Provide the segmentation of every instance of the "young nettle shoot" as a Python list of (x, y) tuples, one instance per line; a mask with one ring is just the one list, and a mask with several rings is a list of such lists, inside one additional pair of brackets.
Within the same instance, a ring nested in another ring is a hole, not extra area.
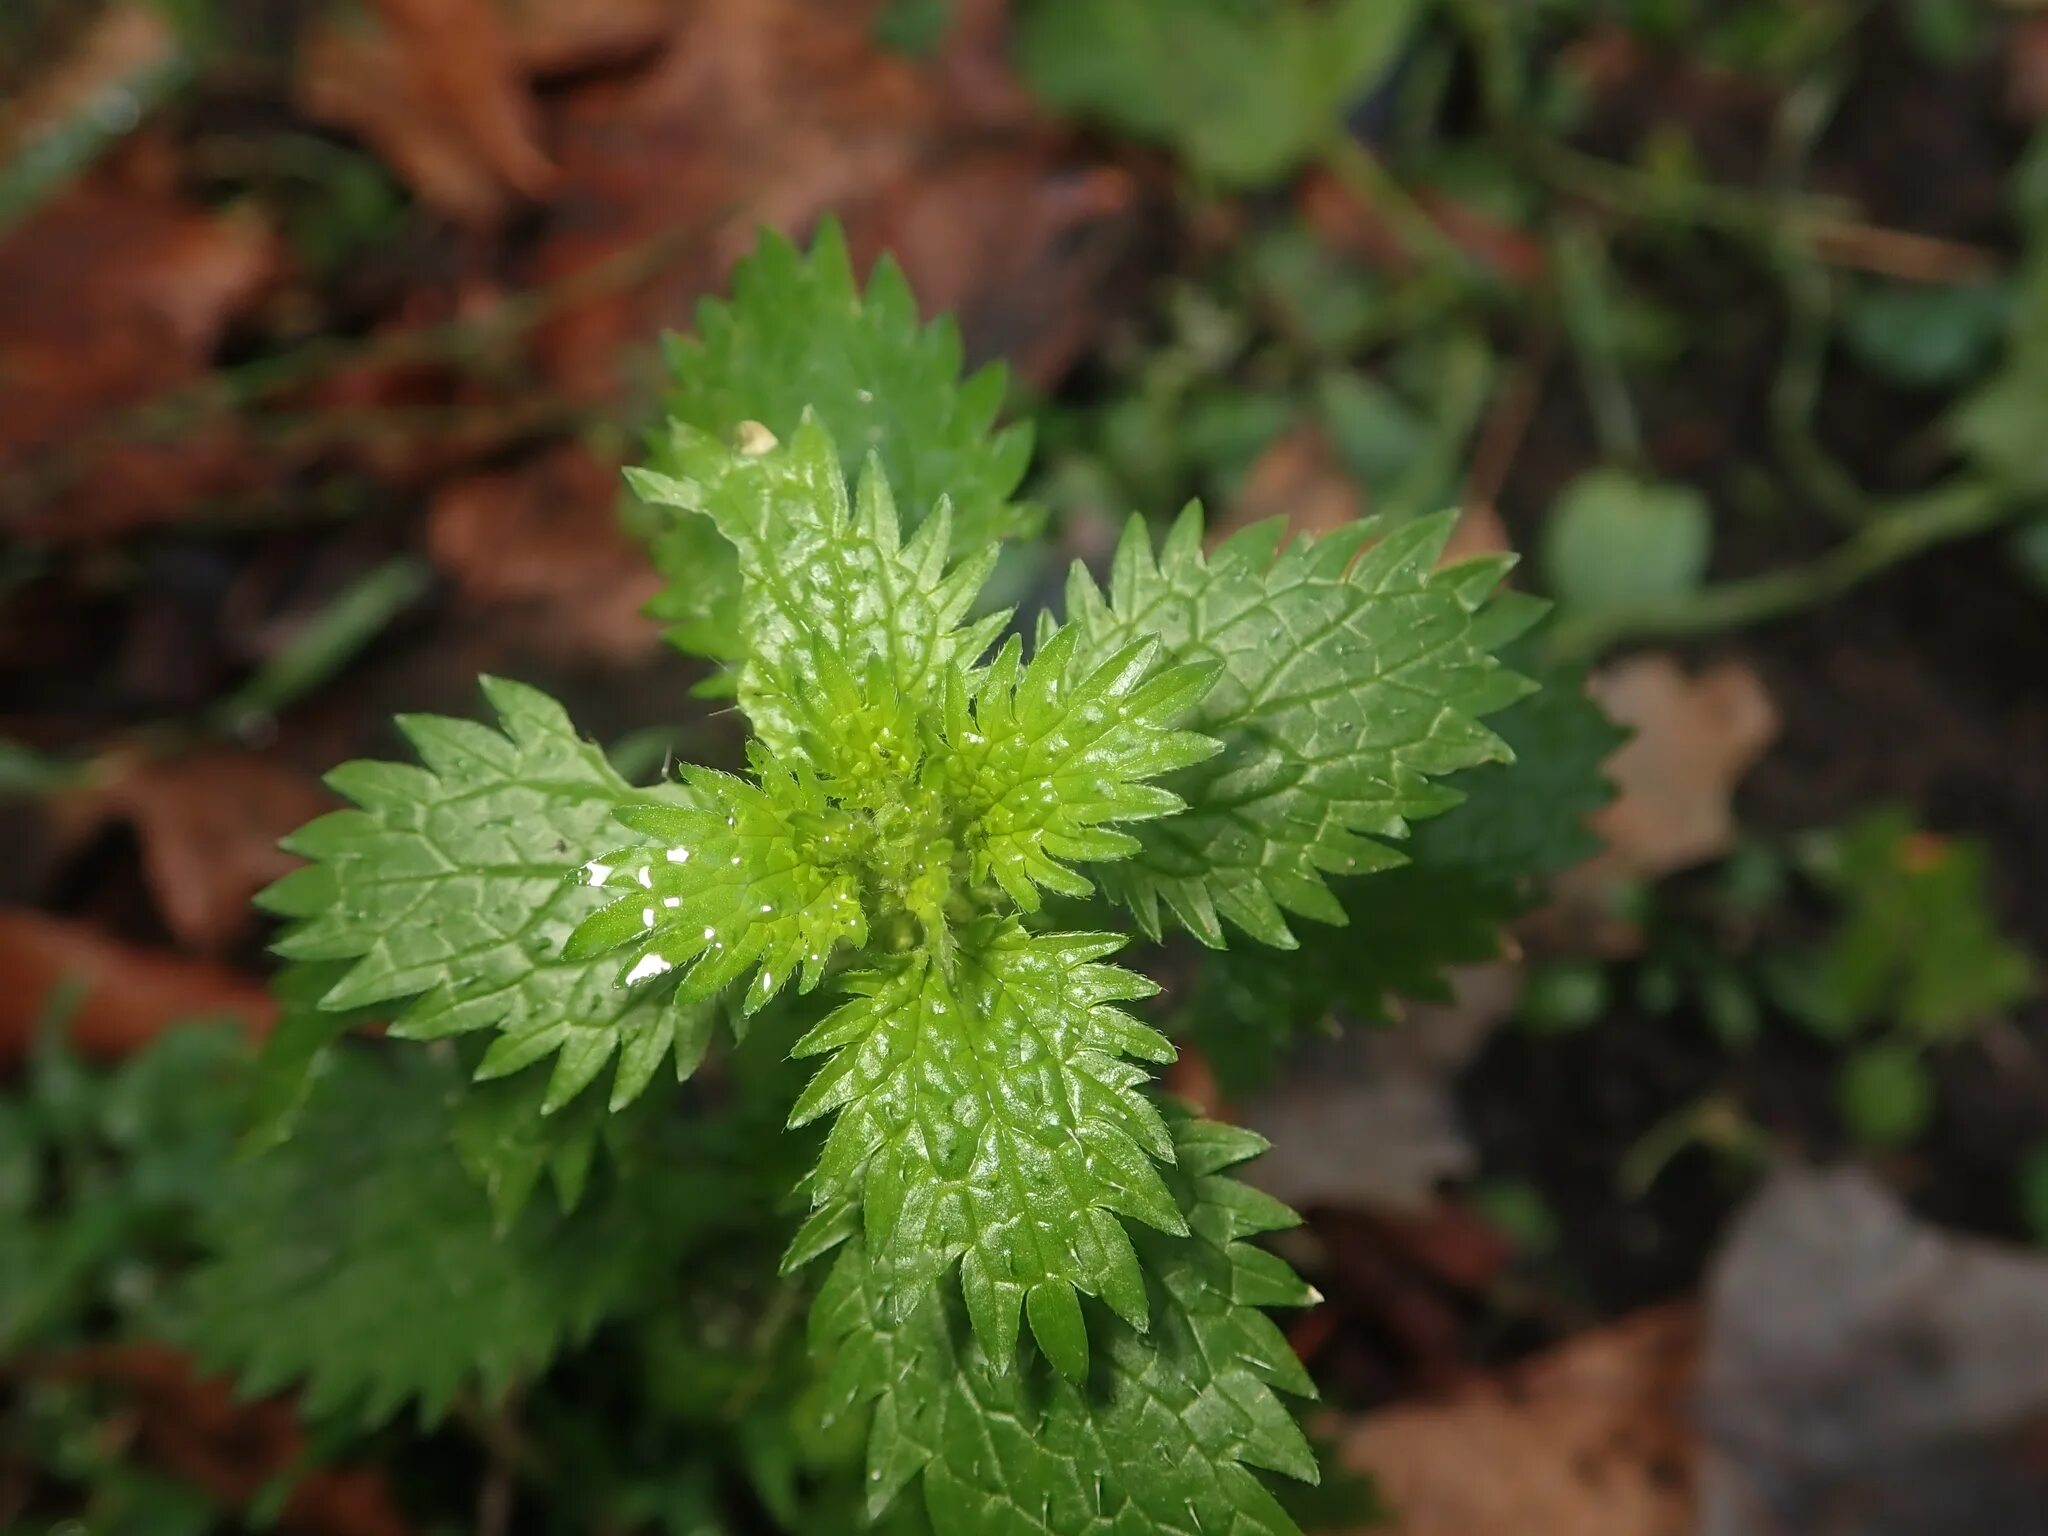
[[(1533, 687), (1497, 658), (1541, 608), (1501, 588), (1505, 556), (1440, 566), (1448, 517), (1291, 538), (1276, 520), (1205, 548), (1202, 514), (1190, 508), (1163, 535), (1132, 517), (1103, 582), (1077, 564), (1060, 611), (1017, 617), (982, 600), (1002, 539), (1030, 536), (1039, 516), (1013, 499), (1029, 440), (993, 426), (1000, 376), (960, 381), (951, 328), (922, 326), (893, 267), (862, 292), (832, 231), (809, 260), (771, 240), (675, 353), (680, 395), (632, 489), (669, 591), (656, 607), (677, 640), (714, 660), (750, 731), (744, 773), (691, 765), (645, 789), (628, 785), (542, 694), (487, 680), (497, 727), (429, 717), (401, 721), (423, 765), (349, 764), (332, 781), (355, 805), (311, 824), (291, 844), (312, 862), (267, 893), (306, 998), (287, 1025), (324, 1041), (360, 1010), (379, 1010), (402, 1040), (481, 1034), (472, 1097), (504, 1078), (541, 1084), (460, 1144), (515, 1237), (582, 1219), (525, 1199), (545, 1166), (568, 1206), (607, 1177), (603, 1105), (627, 1121), (700, 1065), (726, 1017), (741, 1031), (766, 1010), (788, 1010), (809, 1083), (775, 1109), (817, 1145), (783, 1268), (809, 1294), (819, 1416), (865, 1421), (867, 1510), (876, 1517), (914, 1495), (939, 1532), (1291, 1532), (1263, 1473), (1314, 1480), (1317, 1467), (1287, 1401), (1312, 1387), (1266, 1310), (1315, 1299), (1288, 1266), (1250, 1240), (1295, 1218), (1229, 1173), (1264, 1144), (1161, 1098), (1152, 1074), (1175, 1056), (1132, 945), (1185, 931), (1194, 951), (1342, 945), (1413, 824), (1448, 811), (1514, 755), (1486, 722)], [(347, 1369), (271, 1339), (260, 1363), (267, 1382)], [(255, 1349), (224, 1307), (214, 1314), (215, 1352), (249, 1361)], [(374, 1377), (380, 1403), (405, 1396), (406, 1365), (386, 1360)], [(416, 1394), (447, 1400), (440, 1357)]]

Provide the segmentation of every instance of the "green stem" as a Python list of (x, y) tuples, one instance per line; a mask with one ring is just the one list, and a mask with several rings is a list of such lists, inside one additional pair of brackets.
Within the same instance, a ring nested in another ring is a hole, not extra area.
[(1867, 223), (1854, 216), (1853, 206), (1839, 199), (1766, 193), (1694, 181), (1675, 181), (1625, 164), (1609, 161), (1553, 140), (1539, 138), (1509, 146), (1531, 173), (1556, 189), (1626, 217), (1714, 230), (1772, 250), (1789, 237), (1819, 261), (1912, 282), (1951, 283), (1984, 276), (2000, 267), (1995, 255), (1978, 247)]
[(1894, 503), (1829, 552), (1809, 562), (1753, 577), (1713, 584), (1665, 603), (1563, 616), (1552, 632), (1551, 650), (1559, 658), (1585, 658), (1620, 644), (1714, 633), (1774, 619), (1824, 603), (1877, 574), (1934, 547), (1984, 533), (2020, 515), (2026, 504), (1984, 482), (1958, 480)]
[(1362, 146), (1341, 126), (1325, 142), (1320, 158), (1321, 166), (1367, 209), (1384, 217), (1413, 255), (1424, 261), (1443, 264), (1450, 271), (1464, 272), (1473, 266), (1473, 259), (1437, 225), (1427, 212), (1374, 155)]
[(1622, 366), (1610, 292), (1612, 272), (1604, 245), (1592, 228), (1577, 220), (1561, 221), (1551, 243), (1559, 297), (1603, 455), (1611, 461), (1640, 468), (1646, 455), (1640, 421)]

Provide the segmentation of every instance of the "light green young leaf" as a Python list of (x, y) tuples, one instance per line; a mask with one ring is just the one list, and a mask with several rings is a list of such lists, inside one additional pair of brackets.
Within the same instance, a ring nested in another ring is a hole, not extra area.
[(1601, 468), (1575, 479), (1559, 497), (1544, 528), (1543, 567), (1553, 595), (1569, 611), (1639, 610), (1676, 599), (1698, 587), (1706, 572), (1712, 544), (1712, 516), (1705, 498), (1690, 486), (1644, 480), (1619, 470)]
[(763, 761), (763, 785), (697, 767), (683, 770), (695, 803), (687, 807), (652, 804), (622, 805), (616, 817), (649, 842), (608, 852), (586, 864), (580, 877), (610, 902), (579, 924), (564, 950), (569, 959), (593, 958), (633, 945), (619, 983), (633, 987), (686, 968), (676, 991), (685, 1002), (711, 999), (758, 964), (758, 981), (744, 990), (743, 1010), (751, 1015), (798, 973), (804, 992), (814, 987), (835, 949), (842, 943), (858, 948), (867, 941), (857, 858), (864, 845), (865, 827), (829, 802), (808, 769), (778, 769)]
[(611, 1102), (617, 1109), (641, 1094), (667, 1055), (686, 1073), (701, 1055), (711, 1015), (675, 999), (673, 986), (616, 990), (612, 963), (564, 955), (568, 935), (605, 898), (570, 879), (578, 867), (618, 836), (611, 813), (636, 795), (592, 744), (579, 738), (559, 706), (532, 688), (490, 678), (482, 684), (501, 726), (419, 715), (400, 720), (426, 766), (359, 761), (337, 768), (327, 781), (359, 807), (316, 819), (285, 844), (314, 862), (264, 891), (258, 902), (293, 921), (275, 947), (295, 961), (353, 961), (318, 1003), (329, 1011), (402, 1004), (392, 1033), (421, 1040), (476, 1030), (498, 1031), (477, 1075), (500, 1077), (552, 1055), (556, 1060), (546, 1108), (566, 1104), (617, 1057)]
[[(1144, 525), (1133, 520), (1117, 550), (1107, 602), (1078, 564), (1068, 586), (1069, 625), (1081, 631), (1086, 661), (1113, 654), (1143, 635), (1157, 635), (1169, 661), (1220, 663), (1220, 679), (1182, 725), (1224, 743), (1221, 754), (1166, 781), (1189, 809), (1139, 829), (1140, 851), (1099, 875), (1107, 894), (1128, 906), (1147, 935), (1159, 935), (1162, 906), (1206, 945), (1222, 946), (1224, 918), (1269, 945), (1294, 946), (1286, 912), (1341, 925), (1346, 916), (1323, 875), (1365, 873), (1402, 863), (1402, 855), (1376, 839), (1404, 837), (1412, 821), (1442, 813), (1461, 798), (1437, 778), (1513, 754), (1479, 719), (1528, 693), (1530, 685), (1488, 653), (1503, 637), (1483, 607), (1507, 565), (1495, 558), (1434, 570), (1452, 520), (1434, 516), (1388, 530), (1370, 521), (1278, 549), (1285, 529), (1277, 520), (1245, 529), (1204, 558), (1200, 512), (1192, 507), (1177, 522), (1155, 559)], [(1524, 625), (1536, 612), (1515, 609)]]
[(794, 1251), (807, 1258), (850, 1230), (845, 1211), (859, 1202), (869, 1250), (888, 1266), (900, 1309), (959, 1264), (969, 1317), (990, 1359), (1006, 1365), (1017, 1348), (1021, 1306), (1043, 1351), (1066, 1375), (1085, 1376), (1088, 1352), (1076, 1291), (1098, 1296), (1135, 1329), (1147, 1326), (1147, 1301), (1136, 1255), (1118, 1215), (1173, 1233), (1185, 1228), (1155, 1163), (1173, 1155), (1165, 1126), (1138, 1088), (1147, 1075), (1128, 1058), (1160, 1063), (1173, 1055), (1165, 1040), (1114, 1005), (1155, 991), (1143, 977), (1097, 962), (1121, 944), (1115, 936), (1029, 934), (1013, 922), (985, 919), (966, 930), (950, 976), (923, 950), (851, 983), (855, 996), (798, 1043), (798, 1055), (830, 1055), (791, 1114), (795, 1126), (838, 1112), (810, 1187), (819, 1214)]
[(1179, 797), (1146, 781), (1204, 760), (1218, 750), (1215, 741), (1172, 727), (1211, 685), (1216, 669), (1194, 664), (1155, 671), (1158, 643), (1142, 639), (1085, 671), (1074, 663), (1079, 634), (1071, 628), (1051, 637), (1019, 673), (1020, 644), (1014, 636), (993, 665), (971, 682), (957, 675), (950, 679), (943, 754), (935, 754), (929, 781), (965, 815), (964, 839), (977, 880), (991, 875), (1025, 911), (1039, 907), (1038, 886), (1077, 897), (1093, 890), (1088, 881), (1059, 862), (1122, 859), (1138, 849), (1138, 840), (1105, 824), (1153, 819), (1182, 809)]
[(1292, 1213), (1221, 1172), (1264, 1147), (1256, 1135), (1173, 1115), (1171, 1129), (1178, 1165), (1171, 1176), (1186, 1235), (1137, 1232), (1147, 1280), (1149, 1333), (1099, 1314), (1093, 1321), (1095, 1352), (1106, 1364), (1081, 1384), (1044, 1374), (1033, 1357), (1016, 1366), (957, 1321), (959, 1305), (949, 1286), (931, 1286), (906, 1313), (898, 1301), (905, 1278), (882, 1252), (856, 1240), (838, 1258), (812, 1313), (812, 1342), (830, 1362), (825, 1398), (832, 1418), (872, 1401), (867, 1472), (871, 1515), (884, 1511), (919, 1476), (934, 1528), (990, 1536), (1300, 1536), (1254, 1468), (1314, 1482), (1318, 1476), (1310, 1448), (1278, 1392), (1312, 1397), (1314, 1389), (1277, 1328), (1257, 1308), (1304, 1305), (1316, 1299), (1282, 1261), (1242, 1240), (1293, 1223)]
[[(1011, 500), (1030, 458), (1029, 426), (994, 427), (1007, 382), (1000, 364), (961, 379), (961, 343), (950, 319), (922, 326), (913, 296), (893, 258), (877, 261), (865, 293), (858, 287), (840, 228), (827, 220), (807, 258), (778, 233), (764, 230), (757, 250), (733, 269), (730, 301), (710, 300), (700, 307), (694, 338), (670, 337), (665, 348), (675, 386), (666, 403), (666, 417), (722, 442), (732, 442), (748, 422), (787, 440), (810, 409), (848, 456), (841, 467), (849, 477), (869, 453), (878, 458), (912, 529), (922, 524), (943, 497), (951, 504), (950, 553), (957, 558), (1036, 531), (1039, 511)], [(669, 584), (650, 611), (676, 625), (670, 636), (687, 651), (737, 661), (738, 568), (734, 553), (701, 518), (667, 518), (652, 542), (655, 562)], [(680, 472), (666, 435), (650, 444), (649, 468), (669, 475)]]
[(849, 779), (900, 769), (903, 754), (915, 751), (910, 728), (918, 700), (937, 696), (947, 666), (980, 656), (1008, 617), (999, 613), (960, 627), (997, 557), (991, 546), (953, 564), (949, 556), (951, 513), (944, 499), (906, 545), (887, 478), (872, 461), (851, 503), (833, 442), (816, 415), (806, 414), (789, 443), (736, 452), (682, 424), (671, 437), (673, 473), (627, 472), (643, 500), (707, 516), (737, 551), (742, 586), (737, 618), (744, 656), (738, 694), (758, 738), (776, 758), (798, 756), (820, 772)]

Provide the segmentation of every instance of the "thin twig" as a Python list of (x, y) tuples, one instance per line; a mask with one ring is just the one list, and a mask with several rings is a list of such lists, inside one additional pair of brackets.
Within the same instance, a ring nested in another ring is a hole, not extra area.
[(1533, 422), (1541, 397), (1542, 384), (1550, 363), (1554, 338), (1547, 332), (1541, 336), (1501, 390), (1480, 429), (1462, 499), (1464, 509), (1495, 506)]
[(1321, 157), (1322, 166), (1363, 206), (1385, 218), (1411, 254), (1454, 271), (1466, 271), (1475, 265), (1473, 257), (1450, 237), (1383, 164), (1347, 131), (1340, 129), (1326, 141)]
[(368, 340), (323, 338), (238, 367), (222, 369), (107, 414), (67, 439), (61, 452), (20, 472), (18, 493), (8, 497), (11, 516), (34, 511), (70, 487), (112, 447), (132, 441), (168, 441), (212, 417), (245, 409), (277, 394), (313, 385), (348, 371), (395, 369), (458, 362), (532, 330), (563, 309), (633, 287), (662, 272), (696, 247), (724, 214), (668, 229), (548, 285), (510, 296), (489, 312)]
[(1999, 255), (1983, 247), (1875, 225), (1857, 218), (1837, 200), (1759, 193), (1729, 186), (1671, 181), (1633, 167), (1605, 160), (1550, 139), (1519, 145), (1519, 152), (1536, 174), (1560, 190), (1624, 216), (1678, 222), (1716, 230), (1765, 244), (1790, 236), (1828, 264), (1915, 283), (1948, 284), (1982, 280), (2002, 269)]

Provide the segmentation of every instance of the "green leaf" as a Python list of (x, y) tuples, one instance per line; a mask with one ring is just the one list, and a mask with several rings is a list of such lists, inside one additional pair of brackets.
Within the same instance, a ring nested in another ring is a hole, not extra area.
[(2001, 934), (1986, 891), (1986, 856), (1981, 844), (1926, 835), (1902, 810), (1879, 811), (1836, 833), (1814, 839), (1806, 857), (1811, 872), (1842, 905), (1842, 921), (1823, 949), (1794, 974), (1793, 1001), (1808, 1023), (1835, 1036), (1881, 1020), (1894, 1022), (1920, 1041), (1950, 1040), (2033, 994), (2037, 983), (2032, 959)]
[(534, 1207), (500, 1239), (485, 1195), (462, 1166), (452, 1144), (448, 1100), (462, 1079), (450, 1064), (422, 1050), (341, 1052), (319, 1082), (290, 1142), (227, 1171), (206, 1221), (209, 1257), (187, 1280), (177, 1333), (209, 1363), (236, 1371), (245, 1393), (262, 1394), (301, 1384), (307, 1412), (377, 1423), (415, 1399), (425, 1420), (435, 1420), (466, 1390), (494, 1400), (608, 1315), (657, 1285), (674, 1253), (673, 1228), (646, 1187), (613, 1188), (572, 1217), (558, 1220)]
[(482, 1189), (491, 1207), (499, 1235), (509, 1231), (544, 1174), (550, 1177), (562, 1212), (574, 1211), (586, 1187), (604, 1126), (605, 1107), (595, 1096), (580, 1096), (557, 1115), (544, 1112), (549, 1073), (533, 1067), (508, 1078), (466, 1085), (453, 1096), (450, 1108), (452, 1144), (463, 1167)]
[(1140, 1231), (1151, 1330), (1100, 1314), (1085, 1320), (1099, 1367), (1082, 1383), (997, 1354), (960, 1319), (961, 1302), (949, 1286), (930, 1286), (907, 1312), (898, 1304), (904, 1281), (884, 1253), (855, 1241), (841, 1254), (813, 1310), (812, 1341), (830, 1363), (825, 1397), (833, 1419), (873, 1402), (868, 1448), (869, 1511), (879, 1516), (919, 1476), (934, 1528), (990, 1536), (1211, 1536), (1300, 1536), (1254, 1468), (1315, 1482), (1315, 1459), (1279, 1392), (1310, 1396), (1314, 1390), (1277, 1328), (1257, 1308), (1308, 1304), (1316, 1298), (1281, 1261), (1242, 1240), (1293, 1223), (1293, 1214), (1221, 1173), (1265, 1145), (1251, 1134), (1174, 1114), (1170, 1123), (1177, 1163), (1173, 1184), (1186, 1235)]
[(1957, 389), (1977, 373), (2001, 341), (2010, 316), (2010, 295), (2001, 285), (1984, 283), (1944, 287), (1871, 281), (1854, 291), (1844, 317), (1844, 339), (1859, 362), (1892, 382), (1924, 389)]
[(933, 779), (950, 802), (962, 808), (975, 879), (992, 876), (1025, 911), (1038, 909), (1037, 885), (1067, 895), (1087, 895), (1091, 884), (1058, 861), (1118, 860), (1138, 850), (1138, 840), (1105, 824), (1154, 819), (1183, 809), (1179, 797), (1146, 781), (1209, 758), (1218, 745), (1205, 737), (1171, 728), (1214, 682), (1215, 667), (1189, 664), (1154, 671), (1157, 641), (1139, 641), (1086, 670), (1075, 664), (1079, 632), (1070, 628), (1051, 636), (1020, 674), (1016, 636), (973, 688), (956, 676), (949, 691), (945, 754)]
[(1679, 597), (1697, 587), (1705, 574), (1712, 536), (1711, 518), (1704, 498), (1687, 486), (1643, 481), (1617, 470), (1597, 470), (1579, 478), (1565, 489), (1544, 528), (1543, 565), (1552, 592), (1564, 606), (1581, 612), (1652, 605)]
[(593, 957), (633, 945), (620, 985), (636, 986), (686, 968), (676, 992), (682, 1000), (709, 1000), (758, 964), (758, 983), (745, 989), (743, 1009), (751, 1015), (798, 973), (804, 992), (814, 987), (838, 944), (862, 947), (867, 937), (857, 860), (865, 828), (829, 801), (809, 771), (777, 769), (764, 761), (762, 786), (700, 767), (683, 770), (696, 802), (692, 806), (630, 805), (618, 809), (618, 819), (651, 842), (607, 852), (584, 867), (582, 879), (607, 893), (611, 903), (582, 921), (564, 950), (569, 957)]
[(1905, 1046), (1875, 1045), (1855, 1052), (1842, 1067), (1837, 1087), (1838, 1101), (1843, 1119), (1851, 1135), (1862, 1144), (1878, 1147), (1897, 1147), (1911, 1144), (1925, 1132), (1934, 1114), (1934, 1089), (1928, 1073), (1917, 1052)]
[(1055, 108), (1097, 117), (1136, 134), (1170, 143), (1199, 170), (1233, 186), (1263, 186), (1293, 171), (1337, 131), (1348, 108), (1392, 66), (1420, 11), (1418, 0), (1337, 0), (1321, 6), (1290, 0), (1030, 0), (1018, 16), (1019, 63), (1032, 86)]
[(2036, 1245), (2048, 1247), (2048, 1141), (2034, 1146), (2022, 1160), (2016, 1178), (2020, 1217)]
[[(722, 442), (735, 441), (746, 423), (758, 423), (780, 439), (792, 437), (808, 408), (848, 455), (841, 468), (850, 477), (867, 455), (877, 456), (912, 528), (920, 526), (943, 498), (951, 504), (950, 552), (955, 559), (1037, 531), (1042, 516), (1012, 498), (1031, 456), (1029, 426), (994, 427), (1007, 384), (1003, 368), (993, 364), (962, 380), (959, 332), (949, 319), (921, 326), (914, 298), (893, 258), (878, 260), (865, 293), (858, 288), (837, 222), (825, 222), (807, 259), (777, 232), (764, 230), (757, 250), (733, 269), (731, 299), (702, 305), (694, 338), (669, 337), (665, 348), (675, 386), (667, 401), (667, 418)], [(675, 625), (670, 637), (687, 650), (732, 662), (741, 656), (737, 625), (739, 570), (734, 554), (702, 518), (667, 518), (653, 540), (653, 558), (669, 584), (650, 611)], [(649, 468), (673, 476), (678, 459), (665, 435), (650, 444)]]
[(379, 1019), (384, 1010), (373, 1007), (333, 1011), (322, 1009), (319, 1000), (338, 983), (349, 967), (347, 961), (289, 963), (274, 980), (271, 988), (281, 1004), (277, 1024), (266, 1039), (254, 1068), (255, 1116), (240, 1145), (245, 1154), (261, 1152), (289, 1138), (315, 1081), (327, 1068), (337, 1041), (352, 1030)]
[(1114, 559), (1107, 603), (1078, 565), (1068, 586), (1069, 623), (1082, 631), (1085, 658), (1112, 654), (1138, 637), (1157, 635), (1170, 663), (1220, 663), (1220, 680), (1182, 725), (1224, 743), (1222, 753), (1165, 781), (1189, 806), (1178, 816), (1143, 826), (1137, 854), (1100, 872), (1103, 886), (1152, 937), (1161, 933), (1161, 906), (1205, 944), (1221, 947), (1225, 918), (1265, 944), (1296, 945), (1285, 912), (1341, 925), (1346, 914), (1322, 876), (1367, 873), (1403, 862), (1381, 839), (1405, 837), (1410, 822), (1447, 811), (1460, 797), (1435, 779), (1512, 753), (1478, 718), (1515, 702), (1531, 685), (1489, 655), (1541, 611), (1523, 602), (1484, 607), (1506, 564), (1495, 559), (1434, 571), (1451, 519), (1423, 518), (1389, 531), (1373, 521), (1277, 549), (1285, 529), (1276, 519), (1242, 531), (1204, 558), (1199, 511), (1191, 508), (1176, 524), (1155, 560), (1144, 525), (1131, 522)]
[[(1447, 813), (1417, 825), (1407, 848), (1413, 862), (1338, 887), (1348, 925), (1304, 927), (1298, 951), (1246, 946), (1207, 953), (1196, 983), (1187, 989), (1185, 1025), (1229, 1091), (1245, 1091), (1263, 1084), (1284, 1044), (1341, 1012), (1356, 1022), (1377, 1023), (1391, 1017), (1395, 998), (1448, 1001), (1447, 970), (1494, 959), (1502, 952), (1502, 928), (1537, 900), (1539, 880), (1591, 857), (1601, 846), (1586, 820), (1612, 797), (1602, 766), (1625, 738), (1585, 693), (1582, 673), (1568, 669), (1549, 673), (1536, 693), (1501, 712), (1491, 723), (1515, 754), (1512, 762), (1483, 764), (1453, 776), (1449, 783), (1467, 797)], [(1520, 622), (1522, 600), (1502, 598), (1490, 610), (1506, 628)], [(1517, 644), (1505, 653), (1512, 664), (1528, 646)]]
[(1087, 1349), (1074, 1292), (1098, 1296), (1136, 1329), (1147, 1325), (1147, 1301), (1136, 1255), (1119, 1215), (1174, 1233), (1184, 1227), (1155, 1163), (1173, 1155), (1166, 1127), (1138, 1088), (1147, 1074), (1130, 1060), (1170, 1061), (1167, 1042), (1114, 1005), (1157, 990), (1144, 978), (1097, 962), (1122, 943), (1112, 935), (1031, 935), (1014, 923), (985, 918), (967, 929), (951, 975), (923, 950), (850, 982), (854, 997), (798, 1043), (797, 1055), (830, 1055), (792, 1112), (794, 1126), (837, 1112), (810, 1189), (818, 1214), (796, 1248), (807, 1257), (850, 1231), (844, 1210), (860, 1202), (868, 1249), (889, 1267), (899, 1307), (907, 1307), (958, 1262), (969, 1316), (989, 1358), (1006, 1363), (1017, 1347), (1021, 1306), (1041, 1347), (1069, 1376), (1085, 1374)]
[(557, 704), (524, 685), (486, 678), (482, 684), (501, 729), (441, 717), (413, 716), (400, 721), (426, 766), (361, 761), (336, 769), (327, 782), (358, 806), (317, 819), (289, 838), (286, 847), (315, 861), (269, 888), (258, 902), (293, 921), (274, 947), (295, 961), (354, 961), (318, 1002), (326, 1010), (353, 1010), (403, 1002), (392, 1033), (421, 1040), (478, 1030), (498, 1031), (477, 1075), (499, 1077), (553, 1055), (556, 1064), (545, 1108), (560, 1108), (619, 1057), (611, 1101), (618, 1109), (643, 1091), (662, 1057), (673, 1054), (685, 1073), (700, 1054), (709, 1016), (677, 1001), (672, 985), (617, 991), (610, 962), (565, 955), (569, 933), (605, 899), (570, 878), (596, 851), (618, 838), (613, 809), (637, 796), (592, 744), (579, 738)]
[(819, 417), (807, 412), (788, 445), (760, 443), (738, 453), (681, 423), (671, 435), (671, 473), (628, 471), (629, 479), (643, 500), (706, 516), (736, 549), (742, 586), (737, 616), (744, 657), (738, 695), (758, 738), (776, 757), (799, 756), (820, 772), (848, 778), (890, 767), (915, 745), (908, 736), (916, 702), (939, 694), (947, 666), (979, 657), (1007, 620), (999, 613), (960, 628), (998, 553), (989, 546), (956, 563), (949, 556), (951, 513), (943, 499), (908, 544), (902, 543), (896, 505), (884, 472), (872, 461), (851, 503), (836, 450)]

